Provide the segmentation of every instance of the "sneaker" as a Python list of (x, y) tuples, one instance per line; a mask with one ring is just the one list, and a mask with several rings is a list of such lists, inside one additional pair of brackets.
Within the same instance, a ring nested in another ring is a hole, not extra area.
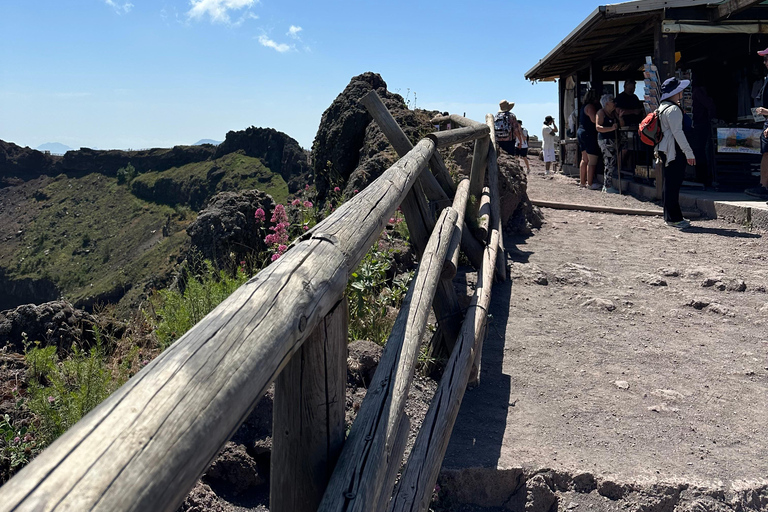
[(681, 230), (684, 229), (689, 228), (691, 225), (689, 221), (685, 219), (683, 219), (683, 220), (675, 222), (668, 221), (666, 222), (667, 226), (673, 227)]
[(598, 190), (602, 189), (602, 185), (598, 183), (593, 183), (590, 188), (592, 189), (590, 190)]
[(762, 186), (758, 186), (760, 187), (750, 188), (745, 190), (744, 193), (748, 195), (762, 199), (768, 199), (768, 188)]
[(605, 188), (604, 186), (603, 191), (604, 192), (610, 194), (618, 194), (619, 192), (617, 188), (611, 187)]

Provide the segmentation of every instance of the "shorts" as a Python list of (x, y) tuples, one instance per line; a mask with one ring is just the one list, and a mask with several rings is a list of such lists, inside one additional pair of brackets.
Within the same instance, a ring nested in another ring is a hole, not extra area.
[(513, 141), (496, 141), (498, 142), (498, 146), (511, 156), (515, 156), (516, 154), (515, 142)]
[(600, 156), (601, 152), (597, 142), (597, 138), (587, 131), (580, 127), (577, 132), (577, 137), (581, 151), (585, 151), (587, 154)]
[(528, 153), (528, 148), (516, 148), (516, 155), (522, 157), (527, 157)]
[(764, 121), (763, 130), (761, 133), (760, 138), (760, 145), (761, 153), (766, 154), (764, 153), (768, 153), (768, 139), (766, 139), (765, 135), (765, 131), (768, 127), (768, 120)]
[(550, 162), (554, 162), (556, 161), (556, 157), (554, 148), (547, 148), (543, 150), (543, 158), (545, 163)]

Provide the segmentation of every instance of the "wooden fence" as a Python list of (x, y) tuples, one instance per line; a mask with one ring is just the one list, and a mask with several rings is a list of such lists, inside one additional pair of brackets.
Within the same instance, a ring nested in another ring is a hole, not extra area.
[[(175, 510), (237, 428), (241, 425), (271, 383), (275, 381), (270, 511), (426, 511), (467, 383), (477, 379), (493, 279), (506, 279), (499, 210), (498, 177), (492, 115), (482, 124), (461, 117), (439, 118), (434, 122), (449, 121), (461, 128), (430, 134), (413, 147), (374, 91), (361, 100), (401, 157), (384, 174), (290, 246), (290, 250), (241, 287), (162, 354), (50, 446), (0, 490), (0, 511), (92, 510), (119, 511)], [(420, 262), (364, 401), (346, 439), (344, 419), (348, 311), (344, 294), (348, 279), (400, 205)], [(393, 486), (402, 461), (410, 424), (404, 408), (431, 307), (436, 312), (444, 350), (451, 356), (396, 490)], [(468, 140), (475, 140), (471, 176), (455, 186), (437, 149)], [(479, 272), (477, 285), (469, 310), (461, 311), (451, 280), (456, 272), (460, 247)], [(470, 194), (479, 206), (466, 214), (477, 215), (480, 229), (470, 232), (464, 220)]]

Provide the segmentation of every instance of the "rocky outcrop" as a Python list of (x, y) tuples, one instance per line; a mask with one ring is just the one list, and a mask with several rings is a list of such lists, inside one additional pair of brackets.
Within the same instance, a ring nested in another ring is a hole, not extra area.
[(275, 205), (271, 197), (267, 194), (254, 190), (240, 192), (222, 192), (213, 197), (206, 208), (200, 212), (196, 220), (187, 229), (192, 245), (204, 258), (212, 260), (220, 268), (225, 268), (232, 264), (231, 254), (237, 262), (244, 258), (246, 254), (267, 250), (264, 240), (265, 234), (265, 224), (257, 222), (254, 214), (259, 207), (265, 211), (265, 218), (268, 220)]
[(264, 165), (274, 172), (279, 173), (288, 184), (290, 193), (294, 193), (311, 181), (311, 168), (309, 164), (307, 153), (300, 147), (297, 141), (286, 134), (270, 128), (258, 128), (253, 126), (241, 131), (231, 131), (226, 134), (226, 139), (216, 149), (215, 159), (242, 149), (245, 155), (260, 159)]
[(0, 312), (0, 348), (7, 347), (9, 352), (24, 353), (24, 341), (39, 342), (43, 346), (55, 345), (62, 351), (68, 351), (74, 342), (83, 343), (88, 346), (94, 339), (94, 328), (97, 324), (97, 318), (83, 310), (77, 309), (68, 301), (58, 300), (37, 305), (31, 304), (21, 305), (14, 309)]

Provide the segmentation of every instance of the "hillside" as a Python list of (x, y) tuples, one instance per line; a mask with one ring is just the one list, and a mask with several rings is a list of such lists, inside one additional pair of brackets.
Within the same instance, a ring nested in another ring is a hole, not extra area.
[(64, 297), (81, 307), (91, 307), (96, 303), (124, 301), (133, 302), (148, 289), (168, 284), (174, 266), (184, 258), (189, 248), (189, 238), (185, 231), (208, 201), (219, 192), (257, 189), (268, 194), (277, 202), (284, 202), (290, 193), (287, 181), (293, 180), (294, 189), (306, 181), (309, 168), (304, 152), (293, 139), (275, 130), (252, 127), (238, 132), (229, 132), (222, 146), (182, 146), (136, 151), (105, 151), (82, 149), (59, 157), (0, 141), (0, 259), (0, 284), (6, 292), (0, 297), (0, 311), (26, 303), (39, 303)]

